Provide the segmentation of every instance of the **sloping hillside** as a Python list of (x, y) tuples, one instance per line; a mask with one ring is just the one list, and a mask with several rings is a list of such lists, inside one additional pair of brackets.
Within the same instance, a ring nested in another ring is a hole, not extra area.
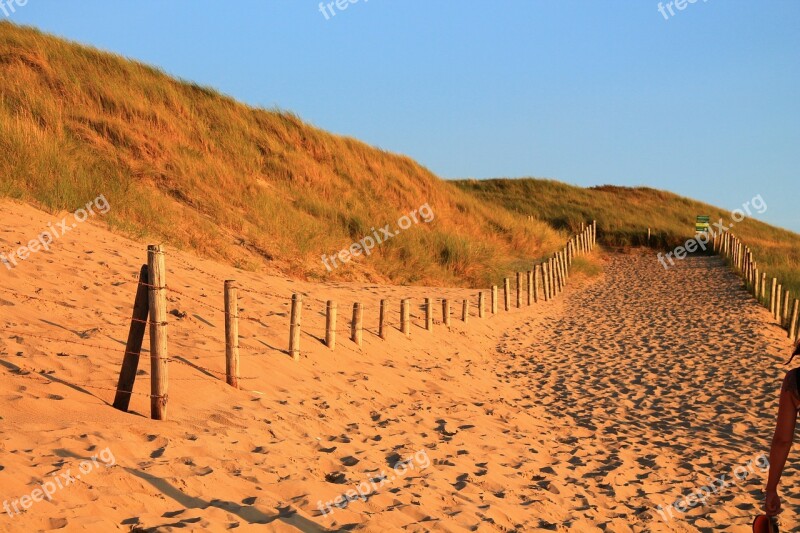
[(741, 222), (734, 222), (731, 212), (667, 192), (643, 187), (636, 188), (609, 186), (581, 188), (549, 180), (535, 179), (462, 180), (454, 182), (459, 188), (470, 193), (483, 202), (512, 210), (522, 215), (532, 215), (560, 229), (577, 229), (582, 221), (598, 220), (598, 242), (610, 246), (646, 245), (648, 227), (652, 231), (651, 246), (667, 250), (680, 245), (694, 234), (696, 215), (710, 215), (713, 223), (721, 220), (726, 228), (733, 222), (732, 232), (738, 235), (752, 248), (760, 263), (770, 275), (776, 277), (797, 294), (800, 290), (800, 235), (758, 221), (759, 213), (769, 209), (769, 198), (761, 198), (754, 202), (748, 198), (742, 198), (743, 204), (750, 201), (748, 208), (752, 214)]
[[(0, 24), (0, 196), (15, 197), (52, 211), (71, 211), (103, 193), (112, 207), (104, 218), (112, 228), (134, 238), (157, 239), (245, 269), (281, 272), (309, 279), (345, 279), (483, 286), (514, 269), (514, 265), (561, 247), (564, 237), (544, 223), (531, 224), (504, 209), (488, 206), (441, 180), (410, 159), (373, 148), (353, 139), (335, 136), (305, 124), (290, 113), (251, 108), (204, 87), (175, 80), (153, 68), (5, 22)], [(321, 259), (347, 247), (426, 204), (430, 206), (435, 220), (416, 224), (375, 249), (369, 259), (362, 256), (330, 272)]]

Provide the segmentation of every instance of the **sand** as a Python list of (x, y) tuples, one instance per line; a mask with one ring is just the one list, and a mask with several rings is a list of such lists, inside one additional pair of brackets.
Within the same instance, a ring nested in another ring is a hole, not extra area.
[[(10, 271), (0, 267), (0, 498), (11, 504), (55, 477), (65, 484), (21, 514), (0, 514), (0, 531), (128, 531), (132, 530), (251, 531), (748, 531), (766, 475), (757, 467), (685, 514), (673, 509), (666, 520), (656, 510), (702, 486), (767, 452), (789, 340), (716, 258), (691, 258), (666, 273), (650, 252), (600, 255), (606, 273), (591, 280), (575, 275), (565, 293), (552, 302), (512, 310), (484, 320), (460, 321), (460, 301), (477, 293), (470, 290), (309, 283), (241, 271), (168, 248), (169, 309), (184, 318), (170, 314), (170, 389), (167, 422), (149, 421), (149, 360), (143, 356), (129, 415), (111, 408), (139, 269), (148, 244), (125, 239), (89, 221)], [(401, 297), (413, 298), (417, 317), (422, 297), (453, 299), (454, 317), (449, 331), (438, 321), (431, 335), (416, 318), (408, 340), (393, 325), (385, 342), (375, 335), (378, 299), (389, 298), (395, 325)], [(242, 391), (224, 384), (223, 280), (235, 278), (241, 287)], [(4, 200), (0, 254), (32, 238), (59, 217)], [(306, 294), (301, 362), (287, 356), (289, 298), (294, 291)], [(335, 353), (322, 344), (325, 300), (338, 300), (341, 332)], [(349, 342), (345, 331), (353, 301), (364, 303), (367, 328), (362, 349)], [(790, 482), (796, 470), (789, 464), (784, 529), (798, 526), (792, 510), (800, 501)], [(350, 491), (353, 499), (344, 509), (325, 505)]]

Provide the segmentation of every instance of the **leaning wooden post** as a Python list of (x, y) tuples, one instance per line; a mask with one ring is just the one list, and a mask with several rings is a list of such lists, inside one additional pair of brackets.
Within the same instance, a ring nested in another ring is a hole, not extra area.
[(510, 282), (509, 278), (504, 278), (504, 307), (505, 311), (510, 311)]
[(798, 321), (800, 309), (800, 300), (794, 299), (788, 330), (788, 337), (794, 341), (798, 326)]
[(425, 298), (425, 315), (426, 331), (433, 331), (433, 317), (432, 298)]
[(149, 312), (148, 289), (149, 282), (148, 265), (143, 265), (140, 270), (128, 337), (119, 378), (113, 407), (124, 412), (128, 411), (137, 371)]
[(360, 347), (362, 346), (363, 332), (363, 309), (361, 303), (354, 303), (351, 327), (351, 340)]
[(470, 300), (466, 299), (463, 301), (462, 312), (462, 320), (465, 324), (468, 323), (469, 317), (469, 301)]
[(151, 418), (157, 420), (166, 420), (167, 414), (168, 392), (168, 356), (166, 282), (166, 271), (163, 245), (150, 245), (148, 251), (150, 330), (151, 376)]
[(328, 299), (326, 307), (326, 345), (330, 350), (335, 350), (336, 338), (337, 308), (337, 302)]
[(448, 299), (442, 299), (442, 321), (445, 327), (450, 328), (451, 323), (450, 319), (451, 315), (450, 308), (450, 304)]
[(302, 295), (298, 294), (293, 294), (291, 303), (290, 326), (289, 353), (295, 361), (300, 361), (300, 343), (301, 323), (302, 301)]
[(521, 293), (522, 289), (521, 282), (522, 284), (521, 277), (521, 273), (517, 271), (516, 276), (516, 306), (517, 308), (521, 308)]
[(539, 298), (539, 294), (540, 282), (542, 278), (541, 265), (534, 265), (534, 287), (533, 292), (534, 298), (534, 302), (538, 304)]
[(491, 291), (491, 311), (492, 315), (497, 314), (498, 308), (498, 289), (496, 285), (493, 285)]
[(485, 317), (484, 306), (484, 295), (483, 291), (482, 291), (478, 293), (478, 317), (482, 319)]
[(379, 317), (378, 334), (380, 338), (385, 340), (386, 336), (385, 320), (386, 316), (387, 301), (384, 299), (380, 300)]
[(774, 315), (775, 320), (780, 323), (781, 311), (781, 302), (783, 292), (782, 291), (782, 284), (778, 284), (777, 288), (776, 297), (776, 305)]
[(526, 276), (527, 301), (527, 305), (530, 306), (533, 302), (533, 271), (527, 271)]
[(410, 303), (408, 299), (403, 299), (401, 302), (401, 331), (406, 337), (410, 337)]
[(240, 365), (239, 354), (238, 311), (238, 290), (234, 280), (225, 280), (224, 285), (225, 334), (226, 344), (226, 383), (235, 388), (239, 388)]

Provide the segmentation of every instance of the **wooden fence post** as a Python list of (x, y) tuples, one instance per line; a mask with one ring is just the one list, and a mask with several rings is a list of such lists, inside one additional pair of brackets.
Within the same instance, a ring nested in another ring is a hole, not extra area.
[(351, 340), (360, 347), (362, 346), (363, 334), (363, 309), (361, 303), (354, 303), (351, 328)]
[(561, 291), (561, 286), (560, 273), (557, 262), (555, 256), (550, 258), (551, 267), (551, 271), (553, 275), (551, 288), (553, 292), (553, 297), (557, 296)]
[(336, 338), (337, 310), (337, 302), (328, 299), (326, 309), (326, 344), (329, 349), (335, 350)]
[(226, 383), (235, 388), (239, 389), (240, 365), (239, 353), (238, 312), (238, 291), (235, 280), (225, 280), (224, 286), (225, 333), (226, 343)]
[(776, 308), (776, 297), (777, 283), (777, 279), (773, 277), (772, 280), (770, 294), (770, 306), (769, 308), (772, 315), (775, 316)]
[(541, 271), (541, 265), (534, 265), (534, 272), (533, 276), (534, 280), (534, 289), (533, 287), (534, 302), (538, 304), (539, 298), (539, 294), (540, 282), (542, 278)]
[(498, 289), (496, 285), (493, 285), (491, 291), (491, 311), (492, 315), (497, 314), (498, 308)]
[(462, 312), (462, 320), (465, 324), (468, 323), (469, 317), (469, 301), (470, 300), (466, 299), (463, 301)]
[(533, 299), (533, 271), (528, 270), (526, 274), (526, 278), (527, 300), (527, 304), (528, 306), (532, 305)]
[(449, 329), (451, 324), (450, 319), (451, 314), (450, 309), (450, 304), (448, 299), (442, 299), (442, 320), (444, 325)]
[(157, 420), (166, 420), (168, 399), (168, 354), (166, 284), (165, 252), (162, 245), (150, 245), (148, 251), (150, 331), (151, 372), (151, 418)]
[(548, 263), (544, 263), (540, 265), (542, 273), (543, 289), (543, 294), (545, 302), (549, 302), (550, 298), (549, 280), (550, 276), (548, 270)]
[(426, 331), (433, 331), (433, 317), (432, 298), (425, 298), (425, 315)]
[(798, 321), (800, 309), (800, 300), (794, 299), (788, 330), (788, 337), (795, 342), (796, 338), (796, 334), (798, 327)]
[(780, 323), (781, 312), (782, 294), (782, 284), (778, 284), (777, 288), (776, 299), (776, 306), (774, 316), (775, 320)]
[(784, 298), (782, 307), (782, 311), (780, 319), (781, 325), (783, 327), (788, 327), (789, 317), (790, 319), (789, 310), (790, 298), (791, 294), (789, 290), (784, 290)]
[(759, 300), (760, 290), (760, 274), (758, 268), (755, 268), (753, 278), (753, 289), (752, 293), (756, 300)]
[(509, 278), (504, 278), (504, 307), (505, 311), (510, 311), (510, 282)]
[(478, 293), (478, 317), (482, 319), (485, 317), (484, 306), (484, 295), (483, 291), (482, 291)]
[(379, 318), (379, 322), (378, 333), (380, 338), (385, 340), (386, 336), (385, 320), (386, 316), (387, 302), (385, 299), (380, 300)]
[(519, 308), (521, 307), (521, 294), (522, 288), (521, 273), (517, 271), (516, 276), (516, 307)]
[(300, 349), (302, 302), (302, 295), (298, 294), (293, 294), (291, 303), (290, 326), (289, 352), (292, 358), (296, 361), (300, 361)]
[(113, 407), (126, 413), (129, 408), (131, 394), (133, 390), (149, 313), (148, 289), (149, 281), (148, 265), (143, 265), (140, 270), (130, 326), (114, 402)]
[(761, 272), (760, 291), (760, 298), (762, 305), (767, 306), (766, 294), (767, 276), (766, 272)]
[(410, 337), (410, 303), (408, 299), (403, 299), (401, 302), (401, 331), (406, 337)]

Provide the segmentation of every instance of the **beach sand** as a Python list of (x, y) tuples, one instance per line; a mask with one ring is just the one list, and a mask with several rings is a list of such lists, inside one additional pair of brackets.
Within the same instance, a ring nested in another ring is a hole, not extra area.
[[(766, 475), (752, 466), (745, 480), (735, 480), (733, 470), (767, 452), (790, 341), (717, 258), (690, 258), (665, 271), (651, 252), (599, 255), (605, 274), (589, 279), (576, 275), (559, 298), (479, 320), (474, 307), (468, 325), (459, 320), (463, 298), (476, 299), (476, 290), (308, 283), (234, 269), (167, 248), (170, 380), (167, 422), (149, 420), (149, 352), (144, 352), (129, 415), (111, 408), (140, 266), (146, 259), (146, 246), (86, 222), (10, 271), (0, 266), (0, 498), (11, 504), (54, 477), (66, 484), (24, 512), (0, 514), (0, 531), (225, 531), (655, 531), (749, 531)], [(235, 279), (240, 287), (242, 391), (224, 384), (223, 280)], [(33, 238), (59, 217), (4, 199), (0, 254)], [(735, 482), (687, 512), (661, 516), (657, 510), (724, 474)], [(305, 293), (301, 361), (287, 356), (289, 298), (295, 292)], [(454, 316), (449, 331), (438, 317), (433, 334), (422, 329), (420, 305), (424, 297), (451, 299)], [(334, 352), (323, 346), (325, 300), (338, 301), (340, 334)], [(354, 301), (364, 304), (366, 328), (361, 349), (349, 340), (346, 330)], [(794, 514), (800, 494), (790, 486), (797, 471), (790, 456), (783, 529), (798, 527)], [(400, 298), (413, 298), (415, 321), (408, 340), (396, 328)], [(374, 332), (380, 298), (389, 299), (391, 327), (386, 341)], [(364, 495), (342, 509), (325, 504), (359, 487)]]

